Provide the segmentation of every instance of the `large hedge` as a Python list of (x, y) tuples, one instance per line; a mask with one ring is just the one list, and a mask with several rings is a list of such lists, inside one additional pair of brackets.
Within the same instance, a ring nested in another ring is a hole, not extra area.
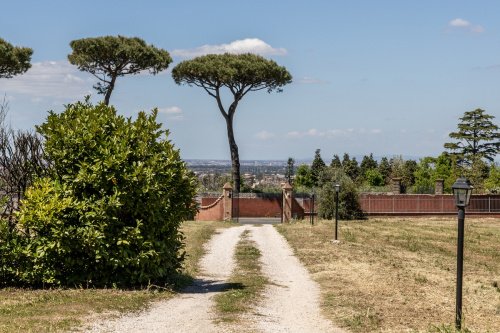
[(149, 115), (141, 111), (135, 121), (117, 115), (116, 110), (103, 104), (94, 106), (87, 101), (67, 106), (62, 114), (50, 112), (46, 122), (37, 128), (45, 139), (45, 151), (52, 167), (51, 177), (40, 179), (27, 192), (18, 217), (18, 232), (10, 243), (11, 264), (3, 275), (27, 285), (134, 285), (152, 282), (165, 282), (179, 270), (183, 258), (182, 247), (182, 235), (179, 231), (179, 224), (194, 213), (195, 179), (179, 156), (179, 152), (168, 139), (168, 132), (161, 130), (161, 125), (156, 122), (156, 109)]

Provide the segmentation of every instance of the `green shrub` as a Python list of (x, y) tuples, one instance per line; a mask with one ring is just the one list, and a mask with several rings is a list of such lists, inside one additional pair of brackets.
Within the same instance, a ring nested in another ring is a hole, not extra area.
[(364, 174), (367, 183), (371, 186), (384, 186), (385, 182), (383, 175), (376, 169), (370, 169), (366, 170), (365, 175)]
[(17, 276), (21, 282), (31, 285), (47, 284), (52, 285), (133, 285), (151, 282), (164, 282), (179, 269), (183, 258), (182, 249), (182, 236), (178, 229), (181, 222), (194, 213), (193, 200), (197, 182), (180, 158), (179, 153), (167, 138), (168, 132), (161, 130), (161, 125), (156, 122), (156, 109), (149, 115), (141, 111), (135, 121), (117, 115), (115, 109), (102, 104), (94, 106), (87, 102), (69, 105), (61, 115), (50, 112), (47, 121), (37, 128), (45, 139), (45, 151), (52, 166), (51, 176), (37, 181), (27, 192), (18, 217), (18, 226), (26, 245), (23, 249)]
[(500, 165), (496, 164), (492, 164), (490, 167), (489, 174), (484, 183), (485, 189), (490, 193), (500, 193)]
[(320, 218), (331, 219), (335, 216), (335, 190), (334, 185), (338, 183), (341, 185), (341, 189), (339, 193), (339, 204), (338, 211), (340, 219), (348, 220), (364, 218), (364, 214), (361, 208), (358, 195), (355, 184), (350, 177), (345, 174), (341, 169), (337, 168), (327, 167), (320, 176), (318, 196), (318, 214)]

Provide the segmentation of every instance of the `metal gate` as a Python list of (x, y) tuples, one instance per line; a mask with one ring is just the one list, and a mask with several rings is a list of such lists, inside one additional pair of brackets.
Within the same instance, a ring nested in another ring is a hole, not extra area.
[[(240, 222), (240, 218), (251, 219), (279, 219), (280, 222), (283, 222), (283, 192), (279, 193), (243, 193), (236, 191), (232, 191), (232, 206), (231, 211), (232, 221), (238, 223)], [(262, 209), (262, 205), (267, 206), (267, 209)]]

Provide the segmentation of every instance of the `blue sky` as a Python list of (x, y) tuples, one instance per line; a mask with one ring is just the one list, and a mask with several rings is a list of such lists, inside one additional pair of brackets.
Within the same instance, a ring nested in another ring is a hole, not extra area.
[(0, 94), (6, 94), (10, 107), (10, 121), (14, 127), (27, 129), (43, 122), (48, 110), (63, 111), (63, 105), (81, 99), (89, 93), (96, 102), (103, 98), (91, 89), (96, 80), (90, 75), (79, 71), (65, 60), (70, 52), (69, 42), (75, 39), (108, 35), (137, 36), (154, 45), (168, 50), (175, 60), (168, 70), (156, 76), (140, 75), (119, 78), (110, 101), (122, 115), (135, 116), (139, 110), (160, 109), (159, 119), (171, 132), (170, 137), (185, 158), (230, 159), (224, 121), (213, 99), (200, 88), (175, 85), (169, 70), (181, 61), (205, 52), (252, 51), (273, 59), (290, 71), (294, 79), (281, 93), (256, 92), (246, 96), (239, 106), (235, 119), (235, 131), (241, 159), (260, 159), (313, 158), (315, 149), (320, 148), (324, 159), (328, 162), (334, 154), (362, 155), (372, 153), (377, 156), (434, 156), (442, 152), (449, 132), (455, 130), (458, 119), (465, 111), (482, 108), (495, 117), (498, 125), (500, 116), (500, 1), (403, 1), (399, 0), (359, 1), (260, 1), (215, 0), (211, 1), (49, 1), (4, 1), (0, 23), (0, 37), (14, 44), (33, 48), (32, 69), (20, 77), (0, 80)]

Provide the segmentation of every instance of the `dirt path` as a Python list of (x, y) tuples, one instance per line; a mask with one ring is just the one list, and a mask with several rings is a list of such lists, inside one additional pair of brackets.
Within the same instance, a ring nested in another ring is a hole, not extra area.
[(261, 227), (252, 229), (252, 237), (261, 251), (264, 274), (270, 279), (271, 283), (267, 288), (261, 303), (256, 310), (258, 314), (254, 320), (258, 332), (316, 333), (339, 333), (343, 331), (324, 318), (320, 312), (320, 295), (318, 286), (310, 277), (308, 272), (294, 255), (292, 250), (284, 238), (270, 225), (265, 225)]
[(137, 314), (124, 316), (114, 320), (94, 323), (87, 332), (118, 332), (143, 333), (164, 332), (189, 333), (193, 332), (202, 333), (212, 333), (225, 332), (224, 328), (216, 326), (213, 322), (214, 317), (212, 309), (212, 302), (211, 297), (225, 288), (225, 282), (229, 277), (234, 267), (233, 252), (242, 232), (249, 227), (243, 226), (223, 229), (211, 239), (207, 245), (207, 252), (200, 264), (203, 275), (196, 279), (195, 283), (178, 296), (167, 301), (156, 303), (146, 311)]
[(336, 328), (321, 315), (319, 305), (319, 290), (305, 269), (300, 263), (283, 237), (270, 224), (258, 227), (248, 225), (224, 229), (207, 244), (207, 254), (200, 263), (203, 273), (194, 284), (178, 296), (170, 300), (157, 303), (146, 311), (137, 314), (124, 316), (114, 320), (94, 323), (87, 332), (163, 332), (192, 333), (238, 332), (244, 329), (227, 326), (219, 326), (214, 323), (214, 317), (212, 296), (225, 289), (227, 281), (234, 267), (233, 253), (243, 231), (250, 230), (252, 238), (256, 243), (262, 254), (263, 271), (268, 277), (271, 283), (266, 289), (261, 301), (252, 314), (245, 315), (241, 323), (246, 331), (258, 332), (321, 333), (337, 333), (343, 331)]

